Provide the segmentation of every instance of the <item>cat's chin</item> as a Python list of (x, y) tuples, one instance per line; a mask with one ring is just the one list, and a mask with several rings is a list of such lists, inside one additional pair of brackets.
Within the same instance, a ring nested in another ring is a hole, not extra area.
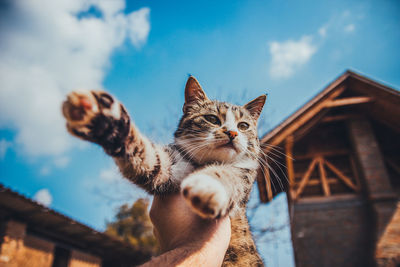
[(236, 148), (232, 145), (228, 144), (219, 147), (215, 149), (215, 153), (224, 155), (226, 154), (234, 156), (238, 154), (238, 152)]
[(237, 158), (239, 154), (237, 150), (232, 146), (220, 146), (220, 147), (212, 149), (212, 151), (207, 151), (206, 153), (202, 153), (195, 157), (198, 162), (198, 163), (202, 164), (210, 162), (233, 162)]

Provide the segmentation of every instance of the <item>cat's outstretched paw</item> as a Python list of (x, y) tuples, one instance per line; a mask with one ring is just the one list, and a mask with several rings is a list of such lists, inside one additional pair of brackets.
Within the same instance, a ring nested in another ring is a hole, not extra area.
[(118, 155), (123, 148), (124, 141), (129, 132), (129, 126), (130, 122), (128, 114), (122, 105), (110, 95), (103, 91), (84, 90), (71, 92), (67, 97), (63, 104), (62, 109), (63, 114), (67, 121), (67, 128), (70, 133), (78, 137), (101, 145), (109, 155)]
[(181, 190), (183, 197), (187, 200), (189, 204), (197, 214), (204, 218), (218, 218), (225, 215), (228, 209), (229, 199), (228, 195), (225, 189), (221, 183), (217, 180), (207, 175), (201, 174), (195, 174), (190, 176), (183, 181), (181, 185)]

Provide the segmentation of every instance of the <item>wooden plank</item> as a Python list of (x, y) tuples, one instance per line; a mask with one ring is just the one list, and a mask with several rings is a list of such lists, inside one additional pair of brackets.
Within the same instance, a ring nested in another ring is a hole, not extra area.
[[(307, 184), (308, 186), (312, 186), (321, 185), (321, 180), (311, 179), (313, 180), (309, 180)], [(329, 185), (330, 184), (335, 184), (339, 183), (339, 180), (336, 178), (331, 177), (327, 177), (326, 179)], [(300, 183), (295, 183), (295, 185), (297, 185)]]
[[(270, 145), (277, 145), (279, 144), (286, 139), (286, 137), (290, 135), (297, 129), (308, 121), (312, 118), (323, 109), (326, 107), (326, 102), (339, 96), (346, 88), (344, 85), (331, 93), (325, 100), (320, 102), (317, 104), (312, 108), (300, 115), (294, 122), (290, 124), (284, 129), (283, 129), (281, 133), (277, 135), (270, 141), (269, 142)], [(263, 142), (265, 142), (264, 137), (262, 141)], [(266, 151), (270, 150), (267, 147)]]
[(338, 169), (328, 161), (326, 159), (325, 161), (325, 165), (335, 173), (338, 177), (340, 179), (348, 186), (354, 190), (357, 191), (357, 186), (354, 185), (350, 178), (345, 175)]
[(304, 160), (319, 157), (327, 157), (342, 156), (349, 155), (350, 153), (350, 151), (346, 149), (339, 149), (335, 150), (332, 150), (324, 152), (318, 152), (310, 153), (302, 155), (296, 155), (296, 161)]
[(294, 140), (293, 135), (291, 135), (287, 137), (285, 146), (286, 158), (286, 163), (289, 181), (290, 185), (292, 185), (294, 181), (294, 176), (293, 157), (293, 146)]
[(293, 198), (295, 199), (299, 198), (298, 197), (303, 191), (311, 175), (312, 171), (313, 171), (315, 166), (318, 161), (318, 159), (316, 158), (314, 159), (313, 159), (308, 168), (302, 179), (299, 184), (299, 186), (297, 190), (294, 194)]
[(326, 175), (324, 167), (324, 159), (321, 157), (319, 157), (319, 169), (320, 177), (322, 185), (322, 188), (325, 196), (330, 196), (331, 194), (328, 182), (327, 181)]
[(360, 104), (372, 102), (375, 99), (371, 97), (349, 97), (351, 98), (346, 98), (334, 100), (329, 101), (325, 103), (325, 107), (331, 108), (332, 107), (336, 107), (350, 105)]
[(360, 117), (359, 115), (355, 114), (344, 114), (340, 115), (336, 115), (328, 116), (324, 117), (321, 121), (321, 123), (327, 123), (331, 122), (340, 121), (346, 120), (353, 119)]

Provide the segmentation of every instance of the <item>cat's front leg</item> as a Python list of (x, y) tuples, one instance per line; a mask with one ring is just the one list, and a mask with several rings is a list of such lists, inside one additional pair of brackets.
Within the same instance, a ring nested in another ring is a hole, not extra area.
[(67, 96), (67, 100), (63, 104), (63, 114), (67, 121), (67, 128), (70, 133), (82, 139), (99, 144), (104, 148), (105, 152), (113, 157), (123, 176), (152, 194), (164, 194), (179, 190), (179, 185), (170, 180), (170, 175), (171, 161), (169, 152), (164, 149), (164, 147), (154, 144), (139, 132), (130, 119), (126, 110), (121, 103), (109, 94), (103, 91), (86, 90), (72, 92)]

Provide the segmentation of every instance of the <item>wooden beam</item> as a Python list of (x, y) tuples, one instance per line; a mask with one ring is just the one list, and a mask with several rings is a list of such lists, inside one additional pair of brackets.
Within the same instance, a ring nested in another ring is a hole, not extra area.
[(322, 187), (323, 191), (325, 196), (330, 196), (331, 194), (328, 182), (327, 181), (326, 175), (324, 167), (324, 159), (321, 157), (319, 157), (318, 160), (319, 170)]
[(325, 161), (325, 165), (335, 173), (338, 177), (340, 179), (349, 187), (356, 191), (357, 191), (357, 186), (354, 185), (350, 178), (345, 175), (338, 169), (328, 161), (326, 159)]
[(336, 107), (350, 105), (360, 104), (372, 102), (375, 99), (371, 97), (349, 97), (351, 98), (346, 98), (334, 100), (329, 101), (325, 103), (325, 107), (329, 108), (334, 107)]
[(294, 176), (293, 157), (293, 146), (294, 140), (293, 135), (291, 135), (286, 138), (285, 150), (286, 154), (286, 163), (289, 181), (289, 187), (294, 181)]
[[(342, 86), (330, 94), (327, 99), (320, 102), (297, 118), (296, 117), (296, 121), (290, 124), (284, 129), (283, 129), (281, 133), (277, 135), (270, 141), (269, 142), (270, 145), (278, 145), (283, 141), (297, 129), (308, 121), (321, 111), (323, 109), (326, 107), (326, 101), (337, 97), (347, 88), (344, 86)], [(266, 151), (270, 150), (266, 147)]]
[(300, 180), (299, 186), (296, 192), (294, 193), (293, 198), (294, 200), (298, 198), (299, 196), (303, 191), (313, 171), (315, 166), (318, 161), (318, 159), (316, 158), (314, 159), (313, 159), (308, 168), (301, 181)]
[(332, 150), (324, 152), (317, 152), (300, 155), (296, 155), (296, 161), (305, 160), (314, 158), (319, 157), (327, 157), (342, 156), (349, 155), (350, 153), (350, 151), (346, 149), (339, 149), (335, 150)]
[(327, 123), (331, 122), (347, 120), (357, 118), (360, 116), (356, 114), (343, 114), (341, 115), (336, 115), (328, 116), (324, 117), (321, 121), (321, 123)]
[[(313, 179), (311, 180), (309, 180), (307, 184), (308, 186), (312, 186), (321, 185), (321, 180)], [(336, 178), (331, 177), (327, 177), (326, 179), (328, 184), (335, 184), (339, 183), (339, 180)], [(295, 183), (296, 186), (299, 183)]]

